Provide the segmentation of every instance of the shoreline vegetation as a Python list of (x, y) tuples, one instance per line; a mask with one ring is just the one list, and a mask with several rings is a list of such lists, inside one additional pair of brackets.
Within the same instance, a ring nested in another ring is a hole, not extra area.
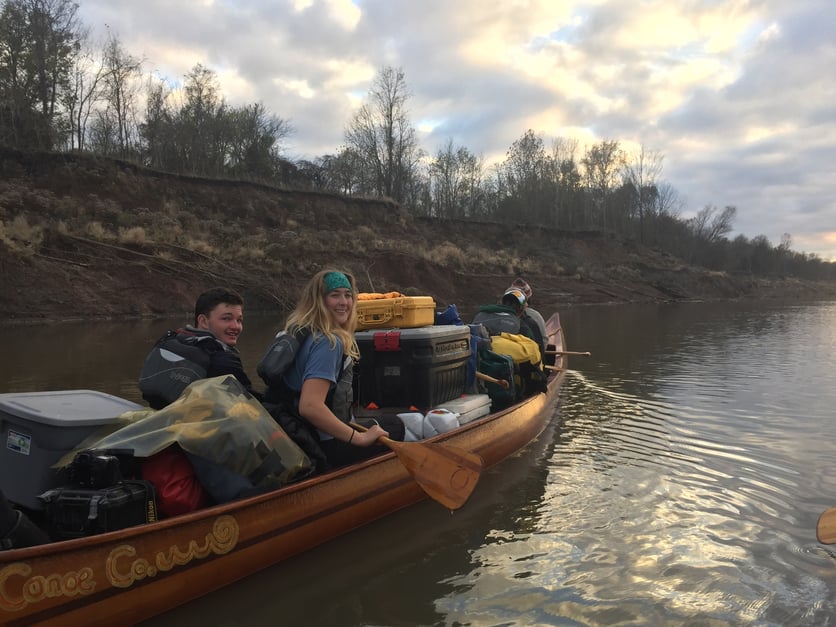
[(743, 299), (815, 300), (836, 298), (836, 280), (807, 280), (785, 273), (757, 274), (724, 272), (687, 264), (684, 259), (615, 234), (598, 231), (567, 231), (544, 226), (415, 216), (393, 201), (303, 190), (292, 190), (251, 182), (193, 177), (150, 170), (126, 161), (68, 153), (27, 153), (6, 149), (0, 152), (0, 310), (7, 321), (28, 322), (165, 317), (191, 312), (196, 293), (214, 285), (227, 285), (243, 292), (249, 314), (288, 312), (304, 280), (321, 268), (334, 265), (354, 272), (362, 291), (426, 294), (434, 297), (439, 310), (452, 303), (472, 307), (495, 300), (516, 276), (523, 276), (534, 287), (534, 305), (543, 311), (585, 305)]

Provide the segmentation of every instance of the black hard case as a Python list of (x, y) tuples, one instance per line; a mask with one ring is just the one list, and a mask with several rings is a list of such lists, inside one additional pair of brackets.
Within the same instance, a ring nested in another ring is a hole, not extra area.
[(355, 370), (354, 392), (357, 403), (363, 409), (373, 402), (379, 407), (417, 408), (425, 410), (462, 395), (465, 391), (467, 378), (467, 366), (470, 355), (470, 330), (468, 326), (456, 325), (434, 325), (420, 328), (359, 331), (356, 336), (361, 355), (359, 363)]
[(156, 521), (156, 504), (154, 487), (150, 482), (142, 480), (130, 480), (106, 487), (97, 489), (66, 486), (50, 490), (40, 496), (45, 505), (45, 515), (50, 535), (54, 541), (94, 535)]

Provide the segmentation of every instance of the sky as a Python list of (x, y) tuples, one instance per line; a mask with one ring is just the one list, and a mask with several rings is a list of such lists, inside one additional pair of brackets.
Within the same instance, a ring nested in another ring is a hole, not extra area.
[(836, 2), (829, 0), (181, 0), (79, 0), (78, 16), (96, 41), (115, 34), (129, 53), (143, 60), (145, 70), (178, 85), (198, 62), (216, 72), (225, 100), (234, 106), (258, 102), (294, 127), (283, 152), (290, 160), (307, 159), (339, 151), (351, 115), (365, 102), (376, 76), (383, 67), (402, 68), (409, 91), (408, 112), (425, 151), (433, 155), (451, 140), (491, 164), (503, 161), (510, 146), (531, 128), (549, 148), (556, 138), (578, 139), (579, 159), (587, 147), (604, 140), (617, 140), (630, 158), (642, 148), (663, 157), (660, 179), (678, 191), (683, 219), (709, 205), (738, 207), (731, 237), (765, 235), (774, 246), (789, 233), (793, 250), (836, 261), (836, 37)]

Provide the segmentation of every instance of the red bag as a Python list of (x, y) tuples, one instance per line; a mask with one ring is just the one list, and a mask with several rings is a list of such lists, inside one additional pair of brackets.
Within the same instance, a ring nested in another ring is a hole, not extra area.
[(157, 509), (160, 517), (171, 517), (197, 510), (208, 505), (209, 497), (195, 475), (193, 467), (181, 449), (175, 444), (145, 459), (142, 465), (142, 477), (153, 484), (156, 490)]

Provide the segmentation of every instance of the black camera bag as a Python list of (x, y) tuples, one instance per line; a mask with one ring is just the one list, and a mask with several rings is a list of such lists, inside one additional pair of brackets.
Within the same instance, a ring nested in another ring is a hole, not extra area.
[(113, 485), (99, 488), (71, 486), (64, 486), (47, 491), (39, 497), (45, 503), (45, 515), (50, 536), (54, 540), (62, 540), (93, 535), (157, 521), (155, 494), (153, 484), (143, 480), (125, 480)]

